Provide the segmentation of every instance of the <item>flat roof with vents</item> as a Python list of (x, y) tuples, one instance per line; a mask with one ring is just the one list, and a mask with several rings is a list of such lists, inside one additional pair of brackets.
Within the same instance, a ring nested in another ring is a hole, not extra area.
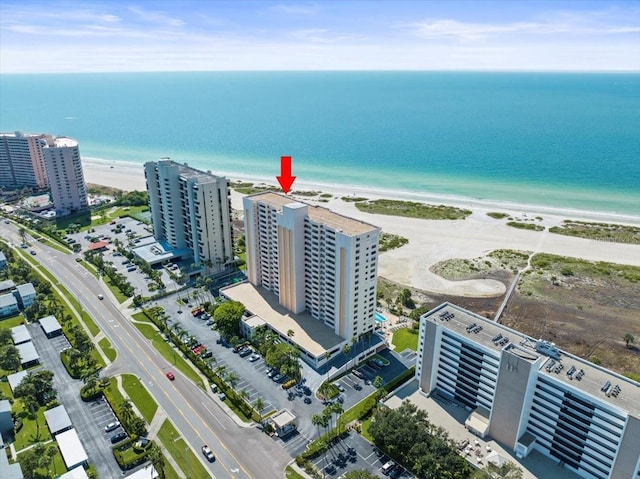
[(308, 207), (307, 215), (312, 221), (322, 224), (339, 231), (347, 235), (359, 235), (364, 233), (377, 231), (379, 228), (368, 223), (342, 215), (325, 208), (308, 204), (283, 195), (272, 192), (263, 192), (245, 197), (253, 201), (265, 203), (275, 208), (280, 212), (285, 205), (294, 205), (299, 204)]

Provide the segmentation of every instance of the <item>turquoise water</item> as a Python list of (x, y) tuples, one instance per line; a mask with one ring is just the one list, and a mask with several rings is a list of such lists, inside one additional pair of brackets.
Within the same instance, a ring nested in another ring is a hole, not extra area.
[(298, 181), (359, 186), (540, 205), (640, 215), (640, 74), (465, 73), (385, 72), (326, 72), (89, 74), (63, 75), (0, 75), (0, 131), (41, 131), (78, 138), (82, 155), (141, 163), (165, 156), (220, 173), (272, 177), (279, 173), (279, 156), (291, 154)]
[(387, 319), (380, 313), (376, 311), (375, 314), (375, 318), (376, 322), (377, 322), (381, 323), (386, 321)]

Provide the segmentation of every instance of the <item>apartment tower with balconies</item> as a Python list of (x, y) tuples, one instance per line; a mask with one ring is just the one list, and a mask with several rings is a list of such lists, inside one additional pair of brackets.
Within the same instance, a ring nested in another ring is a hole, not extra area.
[(248, 280), (255, 286), (262, 286), (277, 296), (280, 305), (295, 314), (306, 311), (332, 329), (334, 333), (347, 341), (374, 330), (375, 317), (379, 228), (357, 220), (340, 215), (325, 208), (309, 205), (280, 194), (265, 192), (245, 197), (243, 201), (244, 209)]

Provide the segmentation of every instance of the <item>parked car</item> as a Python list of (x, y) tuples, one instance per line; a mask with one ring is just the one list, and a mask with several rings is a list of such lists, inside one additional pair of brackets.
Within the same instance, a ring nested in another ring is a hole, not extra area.
[(210, 448), (206, 445), (203, 445), (201, 449), (203, 454), (205, 457), (209, 462), (213, 462), (215, 461), (215, 457), (213, 453)]
[(175, 380), (175, 376), (173, 372), (169, 371), (166, 373), (166, 377), (170, 380), (172, 381)]
[(32, 255), (36, 255), (36, 251), (34, 250), (30, 250), (30, 254)]
[(120, 425), (119, 421), (115, 421), (106, 425), (104, 429), (106, 433), (107, 432), (110, 432), (118, 428)]
[(248, 360), (251, 362), (254, 362), (260, 359), (260, 355), (256, 353), (255, 353), (250, 356), (249, 356)]
[(110, 438), (111, 443), (114, 444), (118, 443), (118, 442), (122, 441), (128, 437), (126, 433), (125, 432), (121, 432), (114, 435)]
[(346, 390), (342, 384), (338, 382), (337, 382), (333, 385), (341, 392), (345, 392)]
[(281, 380), (281, 379), (285, 376), (279, 373), (277, 374), (271, 378), (273, 380), (271, 381), (277, 382)]
[(353, 370), (353, 374), (357, 377), (361, 379), (364, 379), (364, 377), (363, 373), (359, 370)]
[(306, 404), (310, 404), (312, 403), (312, 399), (309, 397), (305, 397), (304, 399), (304, 403)]
[(370, 363), (372, 363), (381, 368), (385, 366), (385, 364), (381, 359), (377, 358), (374, 358), (370, 360)]
[(250, 355), (251, 353), (252, 355), (252, 351), (250, 348), (246, 348), (239, 351), (239, 353), (238, 353), (240, 357), (245, 357)]

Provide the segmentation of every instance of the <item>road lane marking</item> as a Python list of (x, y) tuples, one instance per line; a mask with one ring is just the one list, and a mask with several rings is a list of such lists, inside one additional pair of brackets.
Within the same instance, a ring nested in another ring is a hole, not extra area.
[(202, 406), (210, 412), (212, 416), (220, 425), (224, 430), (228, 430), (227, 429), (222, 423), (204, 403), (202, 401)]

